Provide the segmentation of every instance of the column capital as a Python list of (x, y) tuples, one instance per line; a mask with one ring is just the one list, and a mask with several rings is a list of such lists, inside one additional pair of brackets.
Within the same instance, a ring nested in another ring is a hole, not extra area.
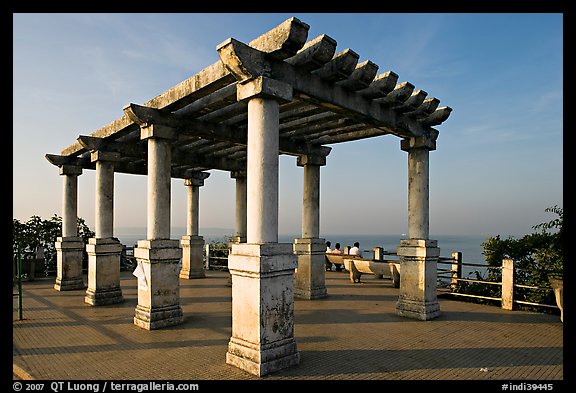
[(306, 155), (299, 155), (297, 158), (297, 166), (301, 166), (312, 165), (322, 166), (326, 165), (326, 156), (322, 155), (314, 154), (308, 154)]
[(210, 175), (210, 173), (204, 172), (193, 172), (189, 178), (184, 179), (184, 185), (187, 186), (203, 186), (204, 184), (204, 180), (208, 178)]
[(140, 140), (142, 140), (150, 138), (177, 139), (177, 134), (175, 129), (164, 125), (154, 124), (143, 124), (140, 128)]
[(286, 102), (292, 101), (293, 95), (293, 89), (291, 85), (263, 76), (259, 76), (244, 82), (237, 84), (237, 100), (240, 101), (255, 98), (268, 98)]
[(430, 151), (432, 150), (436, 150), (436, 141), (437, 133), (436, 135), (426, 136), (424, 135), (422, 136), (406, 138), (401, 140), (401, 150), (405, 151), (409, 151), (413, 149), (426, 149)]
[(74, 165), (69, 165), (65, 164), (59, 167), (60, 176), (61, 175), (81, 175), (82, 173), (82, 167)]
[(97, 150), (90, 152), (91, 162), (101, 161), (112, 162), (116, 162), (120, 161), (122, 155), (118, 152), (114, 152), (98, 150)]

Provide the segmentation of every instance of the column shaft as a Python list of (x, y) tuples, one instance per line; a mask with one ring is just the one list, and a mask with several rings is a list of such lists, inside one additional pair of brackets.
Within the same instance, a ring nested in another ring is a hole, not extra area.
[(61, 291), (80, 289), (84, 288), (82, 272), (84, 245), (82, 239), (78, 237), (77, 224), (77, 186), (78, 176), (83, 172), (80, 167), (63, 165), (60, 169), (60, 173), (63, 177), (62, 208), (62, 237), (58, 237), (55, 243), (57, 258), (57, 269), (54, 289)]
[(429, 150), (425, 148), (417, 148), (408, 150), (408, 238), (413, 239), (429, 239)]
[(63, 213), (62, 220), (62, 237), (77, 237), (77, 185), (78, 175), (63, 175), (63, 188), (62, 209)]
[(120, 303), (124, 301), (120, 285), (120, 264), (122, 245), (118, 240), (113, 238), (113, 221), (114, 175), (114, 162), (109, 160), (112, 155), (105, 152), (94, 151), (92, 155), (92, 159), (96, 166), (96, 177), (95, 218), (96, 226), (95, 237), (90, 239), (85, 249), (88, 255), (88, 286), (84, 300), (88, 305), (97, 306)]
[(302, 238), (319, 238), (319, 222), (320, 218), (319, 211), (319, 205), (320, 201), (319, 197), (320, 181), (320, 165), (312, 165), (304, 165), (304, 186), (303, 199), (302, 222)]
[(171, 165), (171, 156), (170, 145), (168, 141), (161, 138), (148, 138), (148, 179), (147, 190), (148, 194), (147, 217), (147, 237), (149, 240), (154, 239), (170, 239), (170, 219)]
[(253, 374), (260, 376), (298, 364), (300, 359), (294, 336), (294, 301), (293, 278), (296, 261), (292, 244), (278, 244), (278, 186), (279, 104), (275, 99), (292, 100), (291, 86), (261, 77), (240, 85), (237, 90), (238, 100), (248, 99), (247, 196), (247, 243), (232, 244), (232, 249), (228, 259), (228, 266), (232, 279), (232, 334), (226, 356), (226, 362)]
[(247, 234), (247, 182), (246, 177), (236, 177), (236, 215), (235, 219), (236, 231), (236, 237), (245, 241)]
[(252, 98), (248, 103), (248, 117), (247, 180), (247, 243), (278, 243), (278, 177), (279, 117), (279, 104), (275, 99), (259, 98)]
[(134, 324), (144, 329), (153, 330), (175, 325), (182, 323), (183, 317), (179, 295), (179, 279), (180, 261), (182, 256), (179, 241), (170, 239), (170, 212), (171, 176), (171, 148), (170, 141), (175, 138), (174, 130), (168, 127), (158, 126), (153, 124), (141, 128), (141, 139), (147, 139), (148, 147), (148, 195), (147, 218), (147, 240), (138, 240), (138, 247), (133, 251), (138, 263), (135, 273), (138, 277), (138, 303), (135, 310)]
[(205, 173), (200, 180), (197, 175), (196, 178), (186, 179), (184, 183), (187, 188), (187, 234), (183, 236), (180, 242), (182, 250), (181, 268), (179, 277), (184, 279), (201, 278), (205, 278), (203, 253), (204, 251), (204, 240), (202, 236), (199, 236), (199, 200), (200, 186), (204, 184), (204, 179), (209, 174)]
[(192, 186), (188, 186), (187, 195), (187, 204), (188, 208), (187, 221), (187, 235), (193, 236), (197, 236), (199, 233), (199, 186), (190, 185)]
[(114, 166), (112, 162), (98, 160), (96, 163), (96, 195), (95, 208), (96, 212), (95, 223), (95, 238), (109, 238), (113, 237), (113, 204), (114, 182)]

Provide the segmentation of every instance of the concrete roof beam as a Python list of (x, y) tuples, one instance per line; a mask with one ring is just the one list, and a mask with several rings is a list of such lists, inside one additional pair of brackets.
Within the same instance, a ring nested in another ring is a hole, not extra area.
[(403, 113), (413, 111), (419, 107), (423, 102), (427, 95), (427, 92), (420, 90), (415, 90), (411, 95), (404, 103), (398, 106), (393, 107), (394, 110), (399, 113)]
[(369, 99), (384, 97), (394, 89), (398, 81), (399, 76), (395, 73), (391, 71), (388, 71), (384, 73), (376, 76), (370, 84), (370, 85), (363, 89), (357, 91), (357, 93), (366, 98)]
[(298, 18), (292, 17), (250, 42), (248, 45), (257, 50), (268, 53), (272, 57), (281, 60), (294, 56), (305, 44), (308, 35), (309, 25), (301, 21)]
[(355, 91), (367, 88), (371, 84), (375, 77), (379, 68), (377, 64), (374, 63), (369, 60), (363, 62), (358, 64), (348, 79), (336, 82), (339, 85), (351, 91)]
[(396, 87), (388, 94), (384, 97), (375, 99), (373, 101), (379, 103), (382, 107), (389, 108), (397, 106), (403, 104), (411, 95), (414, 89), (414, 85), (409, 82), (403, 82), (396, 85)]
[(424, 125), (429, 127), (432, 126), (439, 125), (449, 118), (453, 108), (446, 106), (436, 109), (434, 112), (424, 119), (419, 121)]
[(315, 75), (328, 82), (334, 82), (347, 79), (354, 71), (358, 62), (359, 56), (357, 53), (350, 49), (346, 49), (336, 54), (329, 62), (320, 68), (311, 72), (311, 74)]
[(293, 57), (286, 59), (286, 62), (301, 69), (308, 72), (321, 68), (323, 66), (333, 58), (337, 44), (335, 40), (325, 34), (315, 38), (315, 39), (307, 42), (302, 49), (299, 50)]
[(420, 106), (413, 111), (407, 112), (405, 114), (406, 116), (413, 117), (419, 120), (427, 117), (435, 111), (438, 107), (440, 100), (436, 98), (432, 97), (433, 98), (426, 98)]

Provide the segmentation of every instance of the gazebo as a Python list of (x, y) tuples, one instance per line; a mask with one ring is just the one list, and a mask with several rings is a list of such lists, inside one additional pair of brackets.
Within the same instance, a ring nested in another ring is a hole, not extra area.
[[(319, 201), (320, 167), (326, 165), (331, 144), (389, 135), (400, 138), (400, 148), (408, 153), (408, 239), (401, 240), (397, 250), (401, 265), (400, 293), (396, 308), (398, 315), (426, 321), (441, 314), (436, 295), (436, 265), (439, 254), (437, 241), (429, 239), (429, 151), (434, 150), (439, 132), (433, 128), (448, 119), (451, 109), (408, 82), (398, 83), (398, 75), (391, 71), (378, 74), (378, 66), (370, 60), (359, 62), (359, 54), (348, 48), (336, 53), (336, 41), (325, 34), (307, 41), (309, 25), (293, 17), (246, 44), (231, 38), (216, 46), (220, 60), (142, 105), (132, 103), (124, 107), (124, 116), (87, 135), (82, 135), (58, 154), (46, 154), (47, 161), (58, 167), (63, 183), (62, 236), (57, 239), (57, 267), (56, 290), (84, 289), (81, 254), (85, 248), (89, 256), (88, 283), (84, 302), (94, 306), (123, 302), (120, 284), (120, 255), (122, 246), (113, 236), (114, 173), (147, 175), (147, 238), (139, 241), (134, 253), (138, 261), (138, 301), (133, 324), (150, 331), (183, 322), (179, 293), (179, 279), (204, 278), (203, 257), (204, 238), (199, 234), (198, 217), (199, 190), (213, 170), (228, 171), (236, 183), (236, 232), (228, 263), (232, 279), (232, 333), (225, 361), (258, 376), (300, 363), (294, 333), (294, 298), (315, 299), (327, 296), (324, 263), (325, 244), (319, 233)], [(301, 237), (290, 243), (278, 243), (278, 163), (280, 154), (295, 156), (304, 173)], [(77, 234), (77, 180), (84, 170), (96, 170), (95, 236), (85, 245)], [(171, 178), (181, 178), (188, 191), (186, 236), (172, 240), (170, 230)]]

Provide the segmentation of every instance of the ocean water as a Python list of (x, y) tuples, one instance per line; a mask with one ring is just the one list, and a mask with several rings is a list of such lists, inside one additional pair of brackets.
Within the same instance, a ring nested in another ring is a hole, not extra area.
[[(463, 263), (469, 263), (486, 265), (481, 243), (487, 240), (487, 236), (461, 235), (435, 235), (431, 234), (430, 239), (437, 240), (441, 257), (451, 257), (451, 252), (461, 251)], [(360, 248), (363, 252), (363, 257), (371, 257), (374, 247), (380, 247), (389, 252), (395, 252), (401, 239), (405, 239), (406, 235), (378, 235), (372, 234), (360, 235), (338, 234), (321, 234), (322, 238), (332, 243), (332, 249), (338, 241), (343, 251), (345, 246), (352, 246), (357, 240), (360, 244)], [(117, 228), (114, 235), (126, 246), (135, 246), (138, 240), (146, 239), (146, 228)], [(228, 237), (232, 236), (234, 232), (232, 229), (224, 229), (214, 228), (200, 231), (206, 243), (215, 242), (227, 242)], [(463, 277), (471, 276), (476, 270), (485, 275), (486, 269), (474, 266), (463, 266)], [(279, 234), (279, 243), (292, 243), (300, 234)], [(171, 239), (180, 239), (185, 233), (185, 228), (172, 228)], [(447, 264), (439, 264), (439, 268), (449, 268)]]

